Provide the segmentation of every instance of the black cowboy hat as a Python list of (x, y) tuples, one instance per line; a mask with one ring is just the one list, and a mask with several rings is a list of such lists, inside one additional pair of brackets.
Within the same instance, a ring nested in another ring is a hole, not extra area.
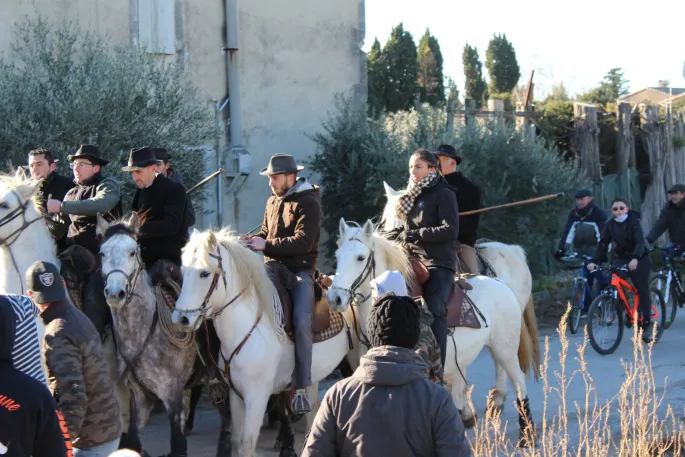
[(288, 173), (296, 173), (304, 169), (304, 167), (300, 165), (296, 165), (295, 159), (292, 155), (282, 154), (277, 154), (272, 156), (267, 167), (261, 170), (259, 174), (266, 176)]
[(462, 163), (463, 159), (457, 152), (455, 148), (450, 145), (442, 144), (444, 145), (440, 145), (436, 151), (433, 151), (435, 155), (447, 157), (455, 160), (458, 165)]
[(86, 159), (97, 165), (103, 166), (107, 165), (110, 161), (103, 159), (100, 150), (95, 146), (86, 144), (82, 144), (74, 155), (68, 155), (68, 160), (72, 163), (75, 159), (82, 158)]
[(166, 148), (150, 148), (154, 153), (157, 160), (165, 161), (169, 161), (171, 159), (171, 155), (168, 152)]
[(153, 148), (145, 147), (140, 148), (135, 148), (130, 151), (130, 155), (128, 161), (128, 166), (122, 167), (122, 171), (126, 172), (130, 172), (142, 169), (152, 165), (159, 165), (163, 163), (156, 158)]

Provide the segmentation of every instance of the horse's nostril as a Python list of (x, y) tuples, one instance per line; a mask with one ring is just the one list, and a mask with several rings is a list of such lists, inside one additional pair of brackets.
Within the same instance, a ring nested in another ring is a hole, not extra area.
[(118, 293), (118, 297), (121, 301), (122, 300), (125, 298), (125, 293), (123, 290)]
[(336, 296), (335, 301), (336, 305), (340, 306), (342, 304), (342, 300), (341, 300), (340, 296)]
[(180, 320), (181, 325), (186, 326), (188, 326), (190, 322), (189, 321), (188, 317), (184, 316), (182, 316)]
[(109, 293), (108, 288), (105, 288), (104, 290), (105, 296), (109, 296)]

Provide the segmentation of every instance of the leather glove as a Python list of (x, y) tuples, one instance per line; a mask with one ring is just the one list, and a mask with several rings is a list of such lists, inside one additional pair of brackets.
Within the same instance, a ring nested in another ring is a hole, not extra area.
[(417, 241), (420, 239), (419, 230), (409, 230), (402, 233), (402, 238), (405, 243), (412, 243)]
[(651, 252), (652, 251), (654, 250), (653, 242), (651, 239), (647, 238), (646, 241), (646, 246), (647, 250)]

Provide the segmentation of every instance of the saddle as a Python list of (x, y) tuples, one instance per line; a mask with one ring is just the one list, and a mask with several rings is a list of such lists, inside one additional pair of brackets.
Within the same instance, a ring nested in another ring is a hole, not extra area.
[[(292, 293), (298, 280), (297, 276), (291, 271), (279, 262), (271, 261), (265, 264), (266, 270), (278, 293), (282, 306), (286, 333), (294, 340), (293, 307), (293, 298)], [(312, 319), (312, 333), (315, 334), (321, 333), (329, 327), (331, 323), (331, 312), (327, 300), (324, 288), (321, 283), (330, 285), (330, 278), (317, 272), (314, 283), (315, 303)]]
[[(466, 292), (472, 290), (472, 286), (466, 281), (467, 276), (457, 273), (451, 286), (451, 290), (446, 305), (446, 318), (448, 328), (464, 327), (476, 329), (481, 329), (481, 324), (476, 315), (475, 309), (475, 305), (471, 299), (467, 296)], [(429, 279), (430, 273), (428, 269), (417, 258), (412, 258), (411, 262), (415, 277), (411, 285), (411, 292), (413, 297), (423, 297), (423, 287)]]

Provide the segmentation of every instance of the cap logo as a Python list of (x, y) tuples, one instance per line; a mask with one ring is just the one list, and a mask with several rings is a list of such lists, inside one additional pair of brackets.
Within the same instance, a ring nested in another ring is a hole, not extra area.
[(39, 275), (39, 279), (42, 284), (47, 287), (50, 287), (54, 282), (54, 277), (53, 273), (44, 273)]

